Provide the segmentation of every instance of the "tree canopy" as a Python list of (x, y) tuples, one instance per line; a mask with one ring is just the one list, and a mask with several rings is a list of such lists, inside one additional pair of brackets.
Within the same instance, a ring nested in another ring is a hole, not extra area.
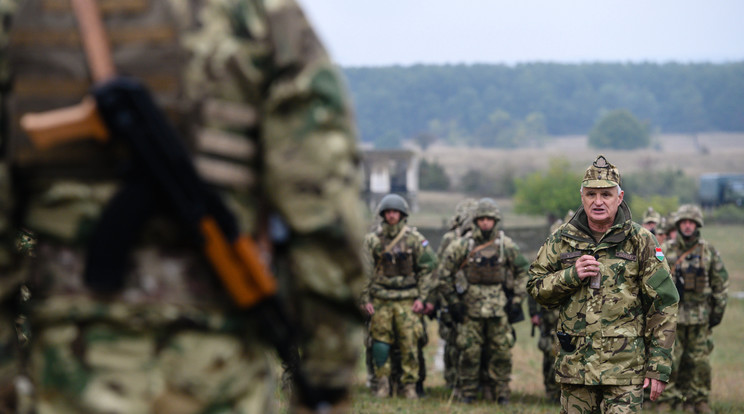
[(509, 147), (519, 145), (539, 145), (541, 137), (546, 135), (587, 134), (603, 115), (614, 110), (625, 109), (650, 127), (666, 133), (686, 133), (706, 131), (744, 132), (744, 62), (716, 64), (641, 63), (635, 64), (605, 63), (572, 64), (530, 63), (514, 65), (428, 65), (344, 68), (354, 103), (358, 124), (363, 140), (369, 142), (383, 141), (387, 146), (396, 144), (396, 138), (410, 139), (424, 133), (432, 133), (446, 142), (478, 146)]
[(589, 133), (589, 145), (595, 148), (603, 149), (607, 148), (628, 150), (648, 147), (650, 143), (650, 136), (647, 125), (641, 124), (629, 111), (620, 109), (609, 112), (601, 118)]

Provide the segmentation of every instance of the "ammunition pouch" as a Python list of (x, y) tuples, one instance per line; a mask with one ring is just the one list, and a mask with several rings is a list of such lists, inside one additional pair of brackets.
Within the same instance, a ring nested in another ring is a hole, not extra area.
[(381, 258), (382, 270), (382, 275), (390, 277), (400, 275), (411, 275), (414, 273), (413, 264), (413, 254), (409, 251), (397, 251), (384, 252)]

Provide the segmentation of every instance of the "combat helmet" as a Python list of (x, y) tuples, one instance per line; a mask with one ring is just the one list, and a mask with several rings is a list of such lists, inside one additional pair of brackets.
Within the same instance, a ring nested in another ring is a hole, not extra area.
[(618, 186), (621, 184), (621, 177), (619, 171), (615, 166), (608, 162), (604, 155), (598, 155), (594, 162), (587, 169), (584, 175), (581, 186), (583, 187), (596, 188), (610, 188)]
[(470, 219), (472, 212), (477, 205), (477, 200), (471, 198), (467, 198), (457, 203), (455, 210), (455, 215), (452, 220), (452, 226), (462, 226), (466, 221)]
[(397, 194), (388, 194), (381, 199), (378, 209), (379, 216), (384, 218), (384, 211), (389, 210), (396, 210), (400, 212), (404, 216), (409, 216), (409, 208), (408, 204), (404, 198)]
[(694, 221), (697, 225), (698, 229), (699, 228), (703, 227), (703, 215), (702, 211), (698, 206), (691, 204), (687, 204), (680, 206), (675, 215), (675, 226), (679, 224), (683, 220), (688, 219)]
[(642, 223), (644, 224), (654, 222), (652, 223), (660, 224), (661, 220), (661, 215), (652, 208), (654, 207), (648, 207), (648, 208), (644, 214)]
[(478, 201), (472, 216), (474, 221), (479, 218), (488, 217), (493, 219), (498, 223), (501, 219), (501, 213), (494, 199), (487, 198), (482, 198)]

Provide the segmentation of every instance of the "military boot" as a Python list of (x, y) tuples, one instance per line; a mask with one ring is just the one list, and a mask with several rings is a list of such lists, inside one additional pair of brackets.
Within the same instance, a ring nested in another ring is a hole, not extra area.
[(420, 397), (419, 396), (416, 390), (416, 384), (414, 383), (403, 384), (402, 392), (403, 396), (407, 399), (417, 399)]
[(388, 377), (381, 377), (383, 378), (378, 378), (377, 383), (377, 388), (375, 394), (376, 397), (381, 398), (385, 398), (389, 397), (390, 393), (390, 382)]
[(488, 401), (494, 401), (495, 399), (495, 393), (493, 387), (488, 385), (484, 385), (483, 387), (482, 394), (483, 400)]

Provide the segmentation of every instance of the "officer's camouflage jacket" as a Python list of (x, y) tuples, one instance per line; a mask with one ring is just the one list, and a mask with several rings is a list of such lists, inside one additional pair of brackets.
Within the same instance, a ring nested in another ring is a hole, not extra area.
[[(676, 239), (667, 241), (663, 246), (665, 255), (672, 270), (675, 282), (682, 291), (680, 298), (678, 324), (707, 324), (712, 320), (720, 321), (723, 316), (727, 302), (727, 295), (729, 283), (728, 274), (718, 251), (710, 243), (699, 237), (699, 231), (689, 240), (685, 240), (678, 231)], [(681, 255), (689, 251), (684, 258), (677, 263)]]
[[(668, 381), (672, 363), (672, 346), (674, 342), (679, 298), (667, 265), (652, 234), (631, 220), (630, 209), (622, 202), (613, 225), (598, 243), (594, 240), (588, 227), (586, 213), (581, 209), (546, 240), (529, 270), (528, 292), (543, 306), (559, 308), (559, 318), (556, 330), (568, 335), (564, 346), (557, 345), (556, 380), (562, 383), (593, 385), (625, 385), (642, 383), (645, 377)], [(599, 260), (602, 277), (599, 290), (590, 288), (588, 279), (580, 280), (573, 263), (583, 254), (593, 255)]]
[[(366, 267), (368, 284), (362, 296), (362, 303), (371, 302), (373, 298), (386, 299), (417, 299), (423, 302), (433, 303), (437, 300), (433, 295), (434, 281), (432, 276), (437, 264), (437, 258), (427, 239), (413, 227), (407, 226), (404, 220), (394, 226), (383, 223), (373, 232), (367, 234), (364, 241), (364, 252), (367, 263)], [(395, 266), (399, 263), (409, 263), (408, 270), (394, 275), (384, 271), (386, 262)], [(406, 232), (393, 246), (389, 246), (401, 231)]]
[[(442, 293), (448, 304), (464, 303), (468, 316), (480, 318), (486, 317), (506, 317), (504, 306), (508, 303), (504, 287), (513, 291), (512, 305), (520, 305), (526, 294), (527, 269), (529, 264), (511, 238), (493, 229), (488, 238), (484, 237), (479, 229), (475, 226), (471, 236), (458, 238), (449, 245), (444, 253), (437, 271), (438, 279), (438, 290)], [(492, 241), (497, 255), (493, 258), (502, 264), (506, 277), (502, 283), (492, 284), (479, 284), (469, 283), (466, 276), (467, 267), (473, 264), (468, 263), (472, 251), (479, 246)]]

